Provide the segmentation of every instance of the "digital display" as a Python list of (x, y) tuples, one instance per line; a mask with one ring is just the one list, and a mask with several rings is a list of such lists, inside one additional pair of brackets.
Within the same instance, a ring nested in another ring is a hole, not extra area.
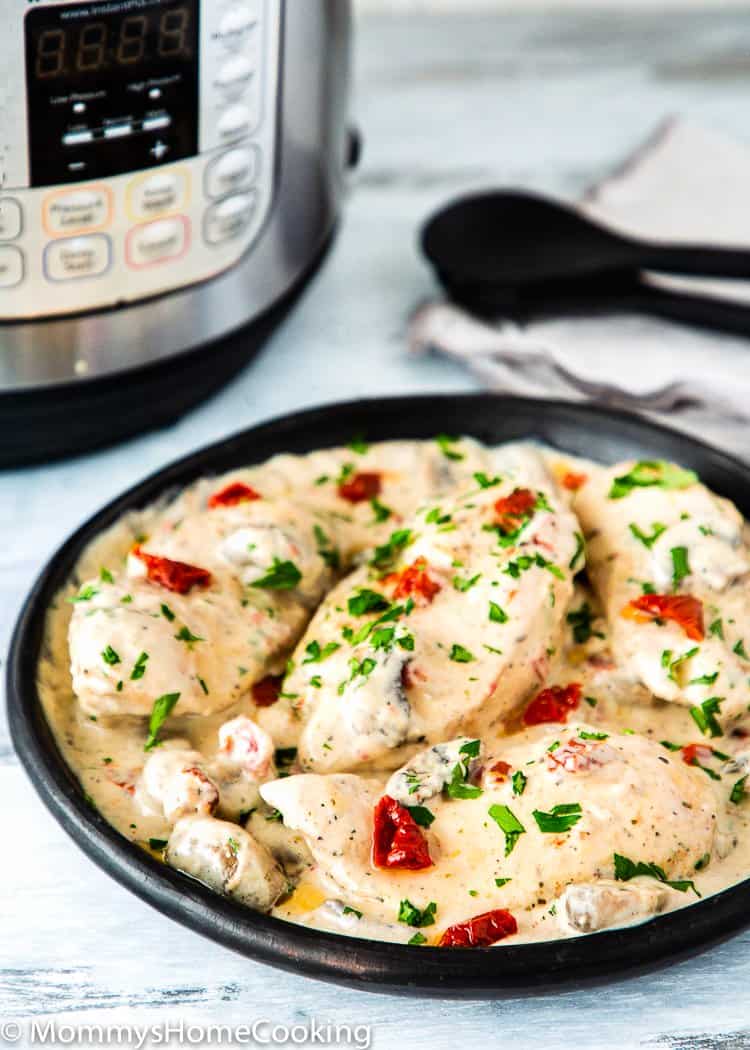
[(31, 185), (48, 185), (97, 178), (143, 169), (197, 153), (199, 27), (199, 0), (98, 0), (35, 8), (25, 16), (26, 65)]
[(192, 57), (195, 47), (194, 13), (186, 3), (160, 11), (111, 16), (74, 21), (68, 26), (60, 25), (39, 29), (34, 35), (33, 76), (39, 80), (64, 77), (71, 74), (95, 74), (114, 68), (128, 70), (140, 63)]

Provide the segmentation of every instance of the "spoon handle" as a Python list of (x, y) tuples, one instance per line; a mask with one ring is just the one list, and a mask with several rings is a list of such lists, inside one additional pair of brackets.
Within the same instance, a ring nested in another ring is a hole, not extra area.
[(699, 327), (708, 328), (746, 337), (750, 336), (750, 306), (710, 296), (681, 294), (649, 285), (636, 273), (623, 273), (603, 280), (579, 280), (510, 289), (495, 285), (459, 285), (443, 277), (443, 283), (453, 300), (479, 316), (490, 319), (504, 317), (522, 321), (563, 316), (589, 316), (593, 314), (642, 313)]
[(750, 279), (750, 250), (727, 248), (714, 248), (701, 245), (669, 245), (646, 242), (630, 241), (632, 256), (631, 264), (639, 268), (684, 275), (727, 278)]

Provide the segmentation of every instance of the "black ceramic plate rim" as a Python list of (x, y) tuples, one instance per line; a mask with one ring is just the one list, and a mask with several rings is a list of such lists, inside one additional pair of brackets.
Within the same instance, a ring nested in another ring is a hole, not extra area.
[[(22, 609), (12, 638), (7, 675), (7, 702), (12, 741), (33, 784), (48, 809), (89, 858), (143, 900), (184, 925), (246, 956), (304, 975), (374, 991), (473, 998), (538, 992), (568, 982), (597, 983), (618, 972), (650, 969), (721, 940), (750, 923), (750, 879), (681, 909), (633, 926), (570, 939), (469, 950), (413, 947), (344, 936), (311, 929), (251, 911), (164, 865), (118, 834), (87, 802), (78, 783), (57, 750), (43, 714), (35, 683), (47, 608), (86, 545), (126, 510), (145, 506), (178, 485), (243, 464), (262, 461), (276, 451), (302, 451), (343, 443), (360, 432), (372, 440), (431, 436), (436, 432), (466, 433), (488, 441), (513, 440), (523, 436), (552, 443), (562, 430), (571, 440), (557, 443), (564, 450), (597, 456), (596, 437), (633, 448), (622, 456), (673, 452), (674, 457), (732, 481), (732, 496), (746, 515), (750, 515), (750, 480), (746, 466), (726, 453), (637, 416), (586, 405), (483, 394), (458, 394), (374, 399), (333, 404), (277, 418), (206, 447), (159, 470), (112, 501), (75, 531), (44, 567)], [(492, 413), (494, 430), (479, 424), (482, 414)], [(568, 447), (577, 434), (579, 448)]]

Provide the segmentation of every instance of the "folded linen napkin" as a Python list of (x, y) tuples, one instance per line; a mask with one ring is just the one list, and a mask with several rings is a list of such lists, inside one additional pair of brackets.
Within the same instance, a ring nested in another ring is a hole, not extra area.
[[(627, 314), (533, 322), (522, 327), (505, 320), (491, 326), (442, 299), (421, 305), (411, 318), (409, 340), (412, 351), (437, 350), (468, 365), (484, 386), (507, 393), (588, 401), (644, 413), (704, 437), (750, 459), (750, 341), (639, 315)], [(733, 246), (750, 245), (750, 216), (746, 204), (750, 173), (750, 148), (683, 120), (670, 120), (613, 175), (588, 191), (581, 202), (582, 209), (596, 219), (631, 235), (653, 239)], [(750, 305), (750, 283), (649, 274), (646, 279), (661, 287), (700, 294), (721, 295)]]

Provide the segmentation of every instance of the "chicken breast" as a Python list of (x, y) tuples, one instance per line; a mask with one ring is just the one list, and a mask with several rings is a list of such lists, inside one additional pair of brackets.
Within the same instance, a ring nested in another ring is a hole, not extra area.
[(266, 674), (279, 670), (332, 578), (331, 568), (317, 548), (314, 517), (292, 504), (253, 499), (231, 506), (208, 507), (176, 522), (167, 521), (128, 556), (126, 570), (84, 583), (75, 599), (69, 634), (73, 687), (85, 713), (97, 715), (148, 715), (160, 695), (179, 693), (179, 714), (210, 714), (232, 704)]
[(516, 479), (485, 478), (457, 500), (424, 507), (406, 529), (395, 531), (364, 565), (339, 584), (325, 599), (294, 654), (292, 670), (285, 679), (282, 702), (258, 717), (279, 743), (298, 744), (301, 767), (321, 772), (376, 766), (393, 769), (424, 742), (438, 742), (461, 733), (478, 733), (499, 721), (510, 718), (547, 673), (551, 656), (559, 642), (576, 570), (582, 566), (582, 545), (574, 516), (560, 505), (551, 484), (547, 489), (520, 487)]
[(690, 472), (660, 461), (623, 464), (595, 471), (575, 495), (574, 505), (586, 535), (588, 573), (609, 620), (612, 650), (619, 665), (657, 697), (693, 707), (697, 723), (707, 735), (718, 734), (720, 725), (747, 711), (750, 638), (743, 633), (750, 619), (750, 599), (747, 586), (750, 564), (741, 515), (731, 503), (714, 495)]
[[(432, 779), (432, 789), (443, 788), (430, 796), (415, 786), (418, 808), (403, 811), (419, 819), (419, 831), (429, 850), (431, 865), (420, 870), (375, 867), (373, 854), (374, 810), (384, 792), (378, 781), (351, 774), (303, 774), (264, 784), (260, 790), (265, 801), (282, 812), (285, 824), (303, 834), (330, 893), (378, 922), (396, 922), (404, 899), (421, 909), (434, 901), (436, 930), (492, 909), (505, 908), (515, 914), (558, 897), (570, 885), (637, 874), (637, 864), (647, 864), (670, 880), (689, 879), (696, 863), (712, 850), (717, 806), (709, 779), (657, 744), (632, 734), (609, 733), (578, 723), (574, 726), (539, 726), (508, 738), (497, 752), (484, 755), (478, 740), (468, 747), (449, 782)], [(431, 768), (430, 756), (417, 756), (406, 771)], [(480, 778), (470, 764), (475, 760), (483, 769)]]

